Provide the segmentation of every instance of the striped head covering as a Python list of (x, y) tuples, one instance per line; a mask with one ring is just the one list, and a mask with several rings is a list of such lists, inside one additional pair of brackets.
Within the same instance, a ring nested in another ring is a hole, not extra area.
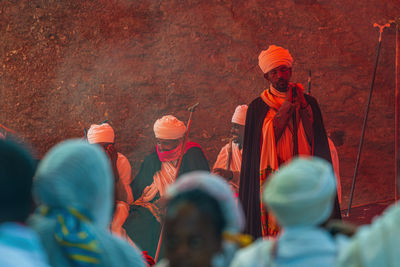
[(38, 211), (42, 215), (56, 219), (56, 226), (54, 230), (54, 236), (66, 256), (72, 260), (76, 266), (89, 266), (100, 263), (101, 252), (92, 229), (97, 228), (105, 230), (111, 218), (113, 195), (113, 182), (111, 168), (107, 157), (100, 147), (94, 146), (80, 140), (70, 140), (58, 144), (48, 152), (39, 165), (34, 179), (33, 192), (36, 202), (41, 205)]

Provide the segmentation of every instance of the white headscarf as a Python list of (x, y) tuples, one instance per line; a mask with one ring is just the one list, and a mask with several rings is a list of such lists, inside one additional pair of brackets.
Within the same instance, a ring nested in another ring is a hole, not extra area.
[[(244, 217), (242, 208), (239, 202), (237, 204), (229, 184), (220, 177), (204, 171), (195, 171), (183, 175), (173, 184), (168, 188), (166, 197), (170, 199), (188, 191), (196, 189), (204, 192), (217, 201), (222, 212), (226, 224), (223, 230), (230, 233), (240, 233), (244, 227)], [(236, 245), (230, 242), (224, 240), (222, 244), (223, 251), (214, 255), (212, 261), (211, 266), (216, 267), (224, 267), (229, 265), (237, 249)]]
[(99, 125), (95, 124), (92, 124), (89, 129), (87, 135), (87, 139), (90, 144), (97, 143), (105, 142), (106, 143), (114, 143), (114, 131), (111, 126), (107, 123), (104, 123)]
[(177, 139), (183, 137), (186, 131), (186, 127), (184, 123), (175, 117), (171, 115), (166, 115), (156, 121), (153, 128), (156, 138), (161, 139), (166, 139), (170, 140)]
[(323, 223), (330, 215), (333, 208), (334, 198), (336, 190), (334, 173), (331, 164), (326, 161), (316, 157), (305, 157), (295, 159), (281, 169), (268, 179), (263, 192), (263, 201), (276, 217), (278, 221), (283, 227), (292, 226), (314, 226)]
[(228, 231), (232, 233), (237, 233), (243, 230), (244, 224), (244, 215), (240, 203), (236, 203), (233, 193), (228, 183), (220, 177), (204, 171), (195, 171), (183, 175), (173, 184), (168, 188), (166, 196), (170, 199), (184, 192), (196, 189), (203, 191), (216, 200), (219, 204), (225, 220), (226, 224), (224, 231)]
[(268, 49), (264, 50), (260, 53), (258, 58), (259, 62), (259, 66), (263, 72), (263, 73), (267, 73), (271, 70), (282, 65), (284, 65), (288, 67), (292, 67), (293, 59), (288, 50), (278, 46), (272, 45), (270, 45)]
[(246, 105), (241, 105), (237, 106), (233, 115), (231, 122), (234, 123), (244, 126), (246, 121), (246, 117), (248, 106)]
[(113, 197), (113, 176), (108, 158), (100, 147), (91, 145), (85, 142), (77, 140), (68, 140), (57, 145), (50, 150), (39, 164), (34, 180), (33, 189), (33, 193), (36, 201), (40, 204), (44, 204), (52, 208), (63, 208), (72, 207), (84, 210), (88, 212), (93, 224), (101, 228), (105, 229), (111, 218)]

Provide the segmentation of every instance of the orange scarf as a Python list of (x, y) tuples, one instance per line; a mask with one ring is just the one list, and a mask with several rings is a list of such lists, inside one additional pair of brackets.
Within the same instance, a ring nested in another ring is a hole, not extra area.
[[(278, 170), (280, 163), (289, 161), (293, 156), (293, 125), (292, 118), (277, 143), (276, 143), (273, 126), (273, 120), (281, 106), (286, 99), (287, 94), (280, 92), (271, 86), (270, 88), (265, 90), (261, 95), (262, 99), (270, 108), (264, 120), (262, 130), (262, 139), (260, 161), (260, 183), (261, 193), (265, 181), (270, 174)], [(297, 130), (299, 155), (311, 155), (311, 148), (307, 140), (307, 137), (300, 118), (298, 109), (296, 110), (297, 116), (296, 114), (298, 128)], [(276, 235), (279, 231), (279, 229), (272, 218), (268, 218), (269, 225), (266, 224), (267, 220), (265, 210), (262, 206), (262, 224), (263, 236), (270, 235)], [(260, 194), (260, 203), (262, 203), (261, 198)]]

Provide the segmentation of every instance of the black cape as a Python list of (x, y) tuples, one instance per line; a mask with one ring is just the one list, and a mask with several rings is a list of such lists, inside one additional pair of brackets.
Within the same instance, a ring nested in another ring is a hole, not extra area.
[[(260, 202), (260, 177), (259, 173), (260, 165), (260, 141), (262, 137), (262, 128), (265, 116), (269, 110), (269, 106), (259, 97), (252, 101), (248, 108), (246, 119), (246, 125), (245, 129), (240, 180), (239, 193), (239, 198), (243, 207), (246, 219), (245, 232), (257, 238), (262, 236)], [(304, 95), (306, 100), (312, 108), (313, 115), (314, 147), (314, 155), (331, 162), (331, 158), (328, 140), (324, 126), (321, 112), (316, 99), (308, 95)], [(336, 197), (334, 209), (332, 217), (337, 219), (341, 219), (340, 208), (337, 196)]]
[[(156, 252), (161, 230), (161, 225), (149, 210), (141, 206), (133, 205), (130, 208), (129, 215), (123, 226), (123, 227), (130, 238), (143, 250), (148, 252), (148, 254), (154, 258)], [(161, 163), (156, 152), (154, 152), (145, 158), (141, 165), (140, 170), (131, 184), (132, 191), (134, 200), (138, 199), (142, 194), (145, 187), (151, 185), (153, 182), (153, 175), (161, 169)], [(210, 171), (208, 163), (201, 148), (197, 147), (192, 147), (187, 151), (183, 157), (180, 170), (179, 175), (196, 170), (201, 170)], [(151, 202), (157, 201), (160, 197), (158, 192), (156, 196)], [(163, 257), (161, 249), (159, 258)]]

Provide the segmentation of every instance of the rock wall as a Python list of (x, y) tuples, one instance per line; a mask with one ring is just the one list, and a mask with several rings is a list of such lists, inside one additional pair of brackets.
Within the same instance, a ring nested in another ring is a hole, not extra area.
[[(152, 148), (154, 141), (152, 129), (154, 121), (162, 115), (173, 114), (185, 122), (188, 117), (187, 107), (197, 102), (201, 103), (194, 116), (191, 138), (201, 144), (212, 165), (229, 132), (231, 116), (237, 104), (248, 103), (260, 94), (267, 85), (257, 65), (258, 53), (272, 43), (289, 49), (295, 60), (293, 80), (306, 85), (308, 72), (312, 71), (312, 93), (319, 101), (327, 130), (336, 144), (340, 158), (343, 193), (343, 208), (347, 203), (377, 47), (378, 30), (372, 26), (374, 22), (382, 24), (400, 15), (399, 0), (336, 0), (283, 0), (279, 1), (243, 0), (96, 0), (90, 1), (32, 0), (0, 1), (0, 61), (0, 86), (1, 106), (0, 123), (14, 130), (35, 147), (40, 157), (54, 144), (67, 138), (82, 137), (84, 128), (108, 119), (115, 129), (118, 149), (129, 157), (135, 175), (143, 158)], [(395, 31), (393, 27), (384, 31), (382, 47), (355, 194), (354, 205), (394, 197), (394, 97)]]

